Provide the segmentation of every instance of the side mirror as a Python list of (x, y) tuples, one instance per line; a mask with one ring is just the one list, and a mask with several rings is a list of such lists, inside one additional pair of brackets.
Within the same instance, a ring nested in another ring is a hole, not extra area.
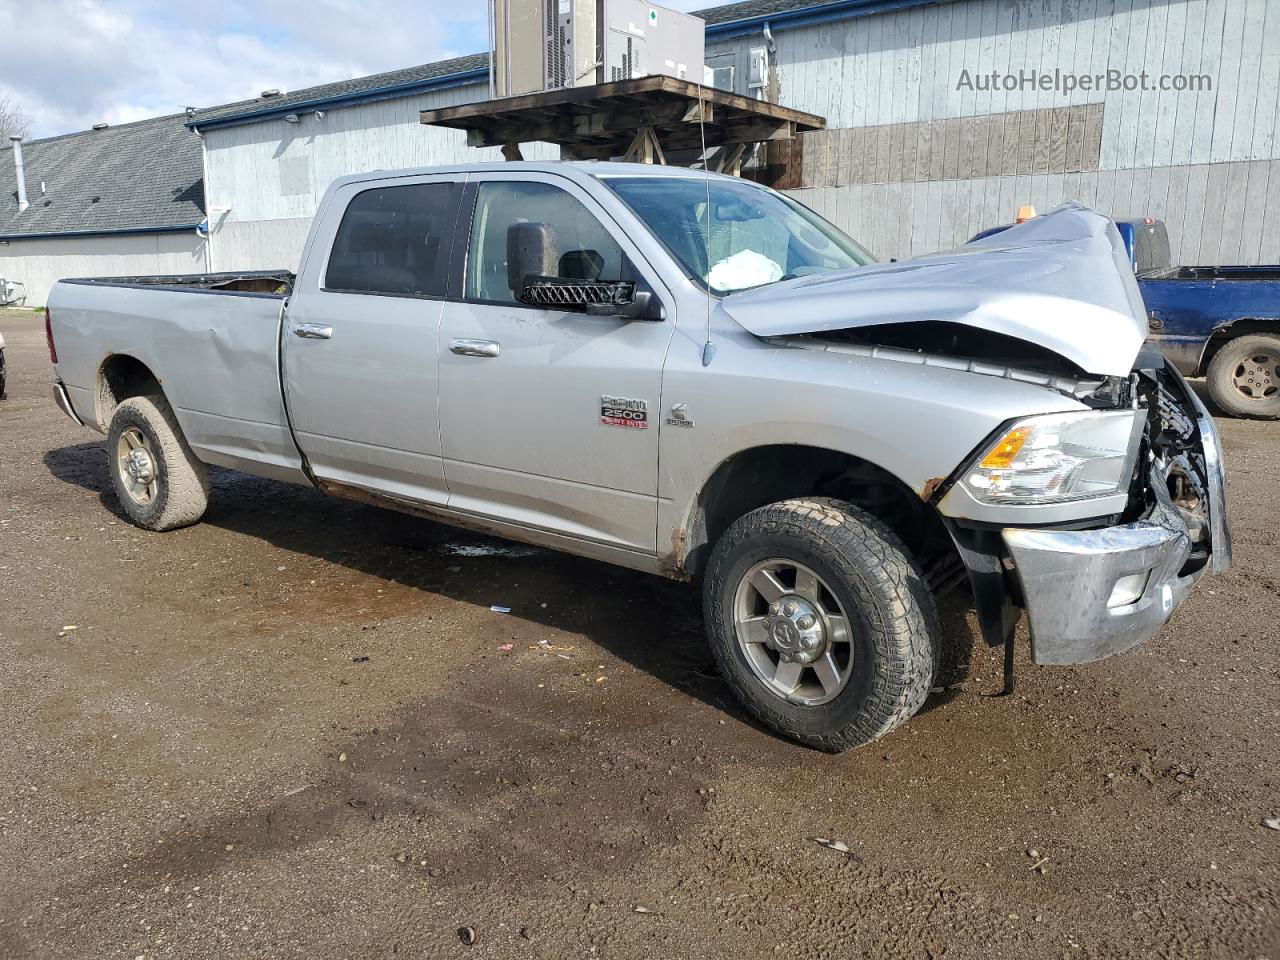
[(589, 304), (586, 308), (586, 314), (593, 316), (613, 316), (628, 320), (661, 321), (665, 319), (665, 312), (661, 303), (652, 292), (646, 289), (635, 289), (629, 301), (620, 303)]
[(590, 316), (617, 317), (624, 319), (662, 321), (666, 316), (660, 302), (649, 289), (638, 289), (636, 282), (565, 279), (547, 276), (528, 276), (519, 294), (519, 300), (526, 304), (554, 309), (581, 310)]
[(555, 230), (550, 224), (539, 222), (512, 223), (507, 229), (507, 283), (512, 293), (522, 298), (528, 278), (554, 276), (557, 271), (558, 254)]

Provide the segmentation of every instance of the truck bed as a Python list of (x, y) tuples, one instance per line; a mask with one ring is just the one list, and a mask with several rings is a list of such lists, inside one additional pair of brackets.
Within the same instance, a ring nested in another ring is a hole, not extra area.
[(291, 438), (281, 390), (279, 367), (281, 317), (284, 299), (291, 292), (295, 276), (285, 270), (235, 273), (121, 277), (65, 280), (56, 284), (49, 297), (50, 322), (58, 354), (57, 370), (81, 419), (105, 430), (105, 414), (98, 406), (103, 373), (122, 356), (131, 364), (141, 364), (158, 379), (192, 449), (205, 462), (235, 468), (250, 466), (258, 472), (289, 481), (300, 477), (300, 459)]
[(61, 281), (67, 283), (106, 286), (142, 287), (193, 292), (199, 291), (215, 293), (248, 293), (279, 297), (287, 297), (292, 290), (296, 277), (292, 272), (280, 270), (276, 271), (248, 271), (219, 273), (152, 276), (134, 276), (70, 279)]

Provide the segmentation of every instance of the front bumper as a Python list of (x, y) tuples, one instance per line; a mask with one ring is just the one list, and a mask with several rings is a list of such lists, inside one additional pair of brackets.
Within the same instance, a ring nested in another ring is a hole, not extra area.
[[(1223, 572), (1231, 566), (1231, 546), (1225, 495), (1225, 479), (1220, 439), (1207, 411), (1193, 394), (1207, 466), (1210, 560), (1192, 572), (1182, 573), (1193, 546), (1186, 525), (1171, 502), (1160, 502), (1150, 516), (1136, 523), (1101, 529), (1073, 531), (1009, 528), (1001, 532), (1021, 584), (1032, 635), (1032, 658), (1037, 664), (1056, 665), (1087, 663), (1124, 651), (1152, 637), (1163, 626), (1204, 571)], [(1110, 606), (1119, 581), (1127, 577), (1146, 578), (1139, 594), (1132, 601)]]

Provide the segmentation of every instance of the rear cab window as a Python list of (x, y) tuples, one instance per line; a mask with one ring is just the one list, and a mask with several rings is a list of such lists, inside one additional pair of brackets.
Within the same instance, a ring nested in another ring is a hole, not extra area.
[(461, 186), (453, 182), (434, 182), (373, 188), (361, 191), (348, 204), (333, 241), (324, 279), (325, 291), (420, 297), (444, 297), (447, 285), (447, 272)]

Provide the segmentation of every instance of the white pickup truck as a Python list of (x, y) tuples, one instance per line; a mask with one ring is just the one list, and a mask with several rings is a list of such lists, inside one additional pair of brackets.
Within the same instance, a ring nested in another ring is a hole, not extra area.
[(793, 199), (746, 181), (674, 168), (614, 164), (509, 163), (371, 173), (337, 180), (324, 195), (298, 272), (62, 280), (49, 296), (48, 331), (59, 406), (76, 421), (106, 433), (112, 481), (123, 508), (140, 527), (164, 531), (200, 520), (209, 492), (206, 464), (217, 464), (702, 585), (709, 641), (727, 680), (754, 715), (794, 739), (829, 751), (869, 742), (908, 719), (928, 696), (938, 661), (937, 593), (967, 580), (986, 641), (1004, 645), (1011, 671), (1014, 627), (1025, 609), (1037, 664), (1079, 664), (1121, 651), (1154, 635), (1201, 574), (1230, 565), (1221, 449), (1211, 418), (1177, 372), (1144, 345), (1145, 313), (1117, 231), (1107, 218), (1073, 205), (954, 252), (884, 264)]

